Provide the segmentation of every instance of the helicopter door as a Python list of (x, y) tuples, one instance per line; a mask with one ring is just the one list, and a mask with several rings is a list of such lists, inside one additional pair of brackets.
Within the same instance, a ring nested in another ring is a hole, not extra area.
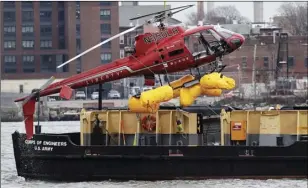
[(184, 37), (184, 39), (185, 45), (192, 55), (195, 56), (196, 54), (200, 54), (201, 52), (205, 52), (209, 55), (207, 47), (206, 47), (204, 42), (201, 38), (200, 33), (194, 33), (194, 34), (187, 36)]

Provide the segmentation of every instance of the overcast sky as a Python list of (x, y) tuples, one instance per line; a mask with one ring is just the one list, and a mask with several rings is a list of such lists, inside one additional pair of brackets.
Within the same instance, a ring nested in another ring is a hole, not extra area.
[[(214, 2), (214, 7), (216, 6), (229, 5), (235, 5), (236, 8), (240, 11), (242, 15), (248, 18), (252, 21), (253, 21), (253, 2)], [(167, 1), (167, 5), (171, 5), (172, 9), (173, 8), (184, 5), (194, 4), (195, 6), (174, 15), (173, 17), (184, 22), (186, 21), (186, 14), (197, 10), (196, 5), (197, 3), (192, 1), (190, 2), (175, 2)], [(281, 4), (283, 2), (265, 2), (263, 3), (264, 7), (264, 16), (263, 14), (264, 21), (269, 21), (269, 18), (275, 16), (273, 15), (278, 14), (277, 10)], [(162, 5), (165, 3), (163, 2), (151, 2), (147, 1), (149, 2), (139, 2), (140, 5), (152, 5), (150, 4), (157, 5)], [(204, 2), (204, 6), (206, 6), (206, 2)], [(204, 7), (205, 12), (206, 11), (206, 7)]]

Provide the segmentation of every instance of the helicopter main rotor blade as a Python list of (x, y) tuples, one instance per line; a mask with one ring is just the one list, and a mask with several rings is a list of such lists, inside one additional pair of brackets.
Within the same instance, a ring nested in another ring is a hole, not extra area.
[(58, 66), (57, 68), (60, 68), (69, 63), (77, 59), (87, 53), (93, 50), (110, 41), (119, 37), (136, 29), (141, 26), (143, 25), (136, 25), (135, 27), (131, 28), (109, 38), (106, 40), (90, 48), (83, 52), (71, 59)]
[(23, 102), (22, 104), (24, 105), (25, 104), (33, 97), (37, 94), (37, 92), (38, 92), (45, 89), (46, 88), (55, 80), (55, 77), (53, 76), (48, 80), (47, 81), (47, 82), (40, 87), (38, 91), (36, 92), (31, 93)]
[[(157, 12), (144, 15), (132, 18), (129, 20), (134, 20), (139, 19), (141, 18), (150, 16), (159, 14), (173, 10), (180, 9), (182, 8), (183, 9), (179, 11), (182, 11), (183, 10), (191, 7), (195, 5), (185, 5), (187, 6), (183, 6), (169, 9), (161, 11), (159, 11)], [(178, 10), (176, 13), (179, 12)]]

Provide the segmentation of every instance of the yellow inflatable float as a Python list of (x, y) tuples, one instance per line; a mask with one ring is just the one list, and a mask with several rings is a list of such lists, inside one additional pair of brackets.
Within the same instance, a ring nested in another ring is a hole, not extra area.
[(222, 92), (222, 89), (233, 89), (235, 86), (235, 81), (231, 78), (221, 75), (223, 74), (217, 73), (212, 73), (202, 77), (200, 80), (200, 83), (195, 85), (188, 88), (181, 88), (180, 91), (180, 102), (181, 106), (185, 106), (184, 107), (192, 105), (196, 98), (201, 95), (212, 96), (221, 96)]
[(156, 113), (158, 111), (160, 103), (159, 105), (159, 103), (151, 105), (152, 106), (148, 105), (149, 106), (143, 106), (141, 101), (139, 97), (139, 99), (135, 97), (130, 97), (129, 101), (128, 102), (128, 107), (130, 111), (138, 113)]
[(173, 91), (172, 87), (168, 85), (166, 85), (150, 90), (146, 91), (141, 93), (140, 98), (141, 102), (143, 106), (152, 106), (159, 103), (168, 101), (172, 99), (173, 97)]
[(216, 72), (203, 76), (200, 80), (200, 86), (201, 84), (202, 88), (209, 89), (225, 89), (229, 90), (234, 88), (235, 87), (235, 83), (234, 79), (230, 78), (229, 78), (225, 76), (220, 73), (217, 73)]
[(223, 89), (229, 90), (235, 88), (235, 83), (234, 79), (225, 76), (220, 73), (215, 72), (204, 76), (200, 79), (200, 83), (194, 85), (188, 88), (184, 88), (183, 84), (194, 80), (196, 78), (191, 75), (187, 75), (177, 80), (170, 83), (170, 86), (166, 85), (150, 90), (141, 93), (140, 98), (132, 97), (129, 99), (128, 106), (131, 111), (140, 113), (144, 112), (148, 112), (152, 113), (156, 112), (159, 108), (161, 102), (165, 102), (170, 100), (173, 98), (180, 97), (180, 104), (185, 107), (192, 105), (196, 98), (201, 95), (212, 96), (221, 96)]
[(173, 89), (173, 98), (176, 98), (180, 96), (180, 92), (181, 88), (182, 87), (184, 83), (186, 83), (195, 79), (195, 77), (191, 75), (186, 75), (181, 78), (170, 83), (170, 85)]

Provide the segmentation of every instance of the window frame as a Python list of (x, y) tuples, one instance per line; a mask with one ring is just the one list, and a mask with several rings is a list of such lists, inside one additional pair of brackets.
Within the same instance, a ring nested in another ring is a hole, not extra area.
[(101, 63), (105, 64), (108, 63), (112, 62), (112, 53), (110, 52), (102, 52), (100, 55)]
[[(35, 45), (35, 41), (33, 40), (22, 40), (22, 48), (25, 49), (34, 49)], [(30, 44), (33, 43), (32, 47), (30, 46), (31, 47), (27, 47), (29, 46), (24, 44), (28, 44), (29, 42)]]
[[(3, 46), (4, 50), (15, 50), (16, 48), (16, 40), (6, 40), (3, 42)], [(7, 44), (11, 42), (13, 45), (11, 46), (14, 46), (10, 48), (6, 47), (6, 43)]]
[[(23, 55), (22, 57), (23, 73), (34, 73), (35, 71), (35, 56), (33, 55)], [(27, 58), (28, 56), (28, 60)]]
[[(16, 22), (16, 12), (12, 11), (3, 11), (2, 15), (3, 13), (3, 21), (4, 23), (11, 22)], [(12, 18), (8, 18), (7, 15), (4, 14), (12, 14), (10, 15), (11, 17)]]
[[(3, 72), (6, 74), (12, 74), (17, 73), (17, 59), (16, 55), (4, 55), (3, 58)], [(8, 61), (9, 58), (12, 58), (12, 61)], [(8, 70), (14, 70), (12, 71), (6, 71)]]
[[(40, 18), (40, 22), (49, 21), (47, 22), (52, 21), (52, 11), (40, 10), (39, 15), (40, 15), (39, 18)], [(44, 13), (48, 13), (48, 14), (44, 16), (42, 14)]]
[[(109, 9), (100, 9), (100, 20), (111, 20), (111, 10)], [(110, 12), (109, 13), (109, 14), (106, 13)], [(105, 13), (107, 14), (104, 14)]]
[(22, 10), (22, 21), (25, 22), (33, 22), (34, 20), (34, 11), (30, 10)]
[[(52, 49), (52, 40), (46, 40), (42, 39), (41, 41), (40, 39), (40, 49)], [(51, 44), (49, 45), (44, 45), (46, 44)]]
[[(111, 34), (111, 24), (109, 23), (102, 23), (104, 24), (100, 24), (100, 28), (101, 34)], [(103, 27), (104, 25), (107, 26), (108, 24), (109, 29), (108, 27), (109, 30), (108, 31), (103, 29), (105, 28)]]

